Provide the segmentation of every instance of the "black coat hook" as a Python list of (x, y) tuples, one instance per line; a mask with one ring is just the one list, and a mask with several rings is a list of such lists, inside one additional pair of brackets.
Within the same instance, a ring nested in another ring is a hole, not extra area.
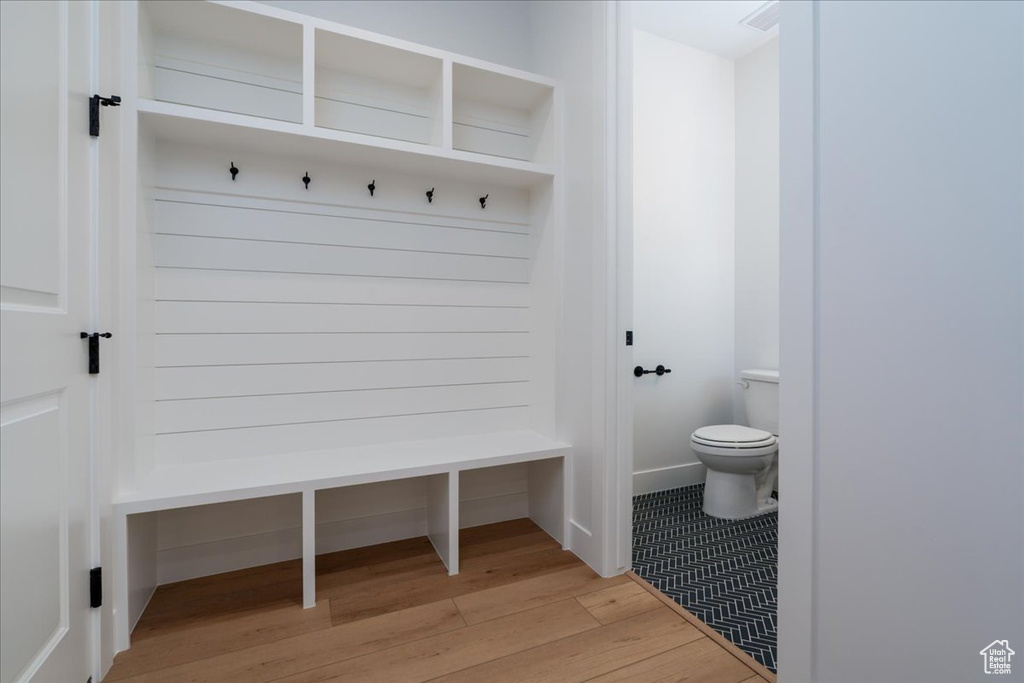
[(369, 183), (367, 187), (370, 193), (371, 198), (374, 194), (375, 188), (376, 190), (375, 180), (372, 180), (370, 184)]
[(428, 203), (432, 203), (435, 188), (432, 188), (425, 193), (428, 200)]
[(240, 170), (231, 162), (229, 170), (233, 181), (235, 181)]
[(479, 201), (482, 209), (486, 209), (486, 203), (489, 196), (489, 194), (479, 198)]
[(302, 180), (305, 185), (305, 189), (307, 189), (308, 190), (311, 179), (308, 174), (308, 170), (302, 178)]

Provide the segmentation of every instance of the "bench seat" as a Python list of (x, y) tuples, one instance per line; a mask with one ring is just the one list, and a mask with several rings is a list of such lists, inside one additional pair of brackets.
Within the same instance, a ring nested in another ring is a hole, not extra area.
[(302, 495), (303, 601), (306, 608), (315, 606), (315, 499), (316, 491), (393, 480), (423, 477), (427, 480), (427, 534), (451, 574), (458, 574), (459, 472), (518, 463), (529, 463), (529, 516), (543, 529), (564, 544), (568, 536), (566, 495), (571, 446), (527, 430), (391, 443), (238, 459), (155, 467), (135, 490), (121, 492), (115, 499), (114, 508), (117, 567), (120, 577), (116, 611), (118, 649), (128, 649), (130, 628), (128, 612), (129, 516), (178, 508), (290, 494)]

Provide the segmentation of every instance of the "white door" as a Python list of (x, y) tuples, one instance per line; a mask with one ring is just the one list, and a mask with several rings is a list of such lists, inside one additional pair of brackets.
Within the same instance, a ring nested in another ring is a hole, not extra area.
[(85, 683), (92, 672), (88, 580), (90, 513), (90, 406), (86, 343), (78, 337), (89, 322), (91, 202), (91, 174), (88, 102), (92, 61), (92, 2), (4, 1), (0, 3), (0, 279), (0, 581), (0, 682)]

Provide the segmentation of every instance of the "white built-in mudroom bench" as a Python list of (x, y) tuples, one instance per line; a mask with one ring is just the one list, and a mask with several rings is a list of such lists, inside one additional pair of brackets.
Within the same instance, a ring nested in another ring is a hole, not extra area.
[[(526, 514), (558, 541), (565, 543), (572, 448), (558, 439), (557, 400), (561, 241), (558, 159), (559, 88), (549, 79), (255, 3), (143, 2), (123, 4), (120, 129), (119, 289), (122, 294), (116, 335), (118, 412), (115, 517), (115, 619), (118, 650), (129, 647), (130, 632), (157, 583), (157, 515), (162, 536), (183, 535), (188, 518), (170, 512), (206, 507), (208, 521), (226, 504), (263, 499), (301, 510), (302, 603), (315, 605), (315, 554), (343, 548), (319, 538), (320, 511), (342, 507), (347, 498), (421, 496), (413, 512), (451, 574), (459, 572), (459, 529), (501, 515)], [(375, 516), (360, 512), (361, 538), (392, 540), (397, 531), (373, 528)], [(359, 494), (383, 482), (409, 482), (409, 488)], [(519, 483), (498, 487), (506, 472)]]

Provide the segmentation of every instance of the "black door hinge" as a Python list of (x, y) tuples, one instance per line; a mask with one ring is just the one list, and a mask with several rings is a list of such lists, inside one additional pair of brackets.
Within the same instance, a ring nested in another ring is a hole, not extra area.
[(88, 370), (89, 374), (99, 374), (100, 370), (100, 361), (99, 342), (100, 338), (112, 338), (112, 333), (94, 333), (80, 332), (80, 338), (88, 340)]
[(121, 96), (114, 95), (107, 97), (102, 97), (99, 95), (93, 95), (89, 101), (89, 124), (90, 136), (94, 137), (98, 137), (100, 133), (100, 106), (109, 106), (116, 107), (121, 105)]
[(631, 330), (627, 330), (626, 333), (626, 346), (632, 346), (633, 344), (633, 331)]
[(99, 608), (102, 604), (102, 571), (101, 567), (96, 567), (89, 570), (89, 576), (90, 608)]

